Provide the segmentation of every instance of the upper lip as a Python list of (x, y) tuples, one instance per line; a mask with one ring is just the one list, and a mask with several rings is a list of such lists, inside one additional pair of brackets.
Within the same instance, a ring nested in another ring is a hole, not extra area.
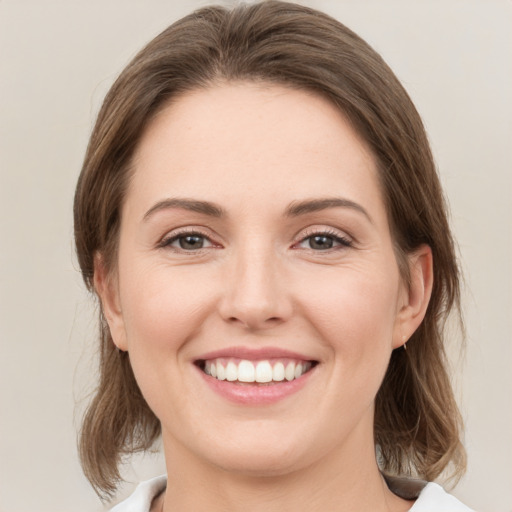
[(195, 360), (210, 360), (220, 358), (232, 358), (250, 360), (259, 360), (285, 358), (307, 361), (316, 361), (315, 359), (300, 353), (276, 347), (268, 347), (252, 348), (240, 346), (235, 346), (209, 352), (200, 356)]

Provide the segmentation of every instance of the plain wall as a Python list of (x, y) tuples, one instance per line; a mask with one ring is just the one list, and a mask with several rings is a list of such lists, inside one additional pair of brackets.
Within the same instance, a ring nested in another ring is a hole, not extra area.
[[(104, 509), (81, 473), (75, 447), (79, 413), (94, 383), (95, 306), (82, 284), (72, 250), (72, 196), (89, 134), (101, 100), (117, 74), (139, 48), (171, 22), (206, 2), (191, 0), (91, 0), (85, 1), (29, 0), (0, 0), (0, 512), (92, 512)], [(462, 411), (466, 420), (466, 442), (469, 458), (468, 472), (453, 493), (480, 512), (512, 512), (512, 340), (512, 205), (512, 2), (505, 0), (312, 0), (303, 3), (327, 11), (368, 40), (386, 59), (410, 93), (424, 119), (451, 207), (453, 225), (459, 242), (466, 279), (465, 306), (468, 340), (465, 358), (451, 347)], [(129, 482), (123, 490), (128, 493), (134, 481), (164, 471), (159, 456), (135, 459), (127, 469)]]

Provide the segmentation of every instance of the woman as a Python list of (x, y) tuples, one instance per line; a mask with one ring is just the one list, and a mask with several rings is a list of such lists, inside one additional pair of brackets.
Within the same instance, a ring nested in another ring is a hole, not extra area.
[(459, 306), (459, 277), (443, 197), (422, 123), (408, 96), (382, 59), (360, 38), (327, 15), (293, 4), (271, 1), (230, 9), (206, 7), (172, 25), (138, 54), (109, 91), (93, 131), (75, 196), (75, 233), (78, 256), (85, 282), (101, 299), (101, 354), (99, 387), (84, 419), (80, 447), (84, 471), (99, 494), (112, 496), (120, 479), (119, 465), (124, 455), (150, 448), (161, 433), (168, 475), (145, 483), (115, 511), (250, 510), (452, 511), (469, 509), (430, 482), (449, 466), (456, 477), (464, 470), (465, 454), (460, 439), (461, 423), (445, 367), (442, 327), (448, 313)]

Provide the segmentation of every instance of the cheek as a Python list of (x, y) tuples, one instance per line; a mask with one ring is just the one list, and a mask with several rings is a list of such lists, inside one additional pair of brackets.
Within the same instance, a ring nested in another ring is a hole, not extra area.
[(213, 298), (212, 288), (208, 284), (212, 280), (205, 279), (198, 270), (170, 269), (164, 265), (130, 275), (120, 293), (125, 300), (122, 304), (129, 350), (170, 350), (174, 352), (201, 327), (203, 319)]
[[(132, 265), (132, 274), (124, 273), (125, 279), (121, 284), (122, 304), (128, 350), (132, 367), (138, 384), (150, 407), (161, 420), (162, 413), (175, 417), (188, 407), (186, 396), (181, 387), (186, 380), (186, 365), (181, 364), (186, 358), (187, 342), (195, 337), (204, 324), (207, 315), (211, 308), (212, 290), (206, 286), (204, 276), (199, 276), (197, 271), (187, 271), (182, 268), (177, 271), (164, 266), (147, 268), (138, 273)], [(162, 393), (162, 388), (166, 389), (167, 393)]]
[(320, 333), (322, 338), (335, 353), (335, 357), (348, 361), (363, 361), (370, 362), (384, 356), (388, 357), (391, 349), (393, 332), (396, 318), (399, 280), (398, 273), (389, 272), (365, 272), (360, 269), (351, 268), (336, 271), (316, 279), (315, 286), (308, 286), (309, 292), (301, 294), (308, 299), (303, 302), (304, 313), (312, 324)]

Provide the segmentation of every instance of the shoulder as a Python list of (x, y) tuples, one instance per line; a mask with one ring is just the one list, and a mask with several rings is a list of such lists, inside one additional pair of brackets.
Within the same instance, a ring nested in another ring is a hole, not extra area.
[(149, 512), (150, 510), (153, 499), (161, 493), (166, 488), (166, 476), (159, 476), (139, 484), (131, 496), (111, 509), (110, 512)]
[(453, 496), (449, 494), (439, 485), (435, 483), (403, 477), (395, 477), (387, 475), (383, 475), (390, 490), (395, 494), (407, 500), (416, 500), (409, 512), (473, 512), (471, 509), (464, 505)]
[[(440, 485), (431, 482), (424, 486), (410, 512), (473, 512), (473, 511), (443, 489)], [(150, 480), (140, 483), (129, 498), (112, 508), (110, 512), (149, 512), (153, 499), (161, 493), (166, 488), (166, 476), (160, 476)]]
[(463, 504), (453, 496), (449, 494), (439, 485), (435, 483), (428, 483), (423, 489), (415, 503), (409, 512), (431, 512), (435, 511), (444, 512), (473, 512), (472, 510)]

